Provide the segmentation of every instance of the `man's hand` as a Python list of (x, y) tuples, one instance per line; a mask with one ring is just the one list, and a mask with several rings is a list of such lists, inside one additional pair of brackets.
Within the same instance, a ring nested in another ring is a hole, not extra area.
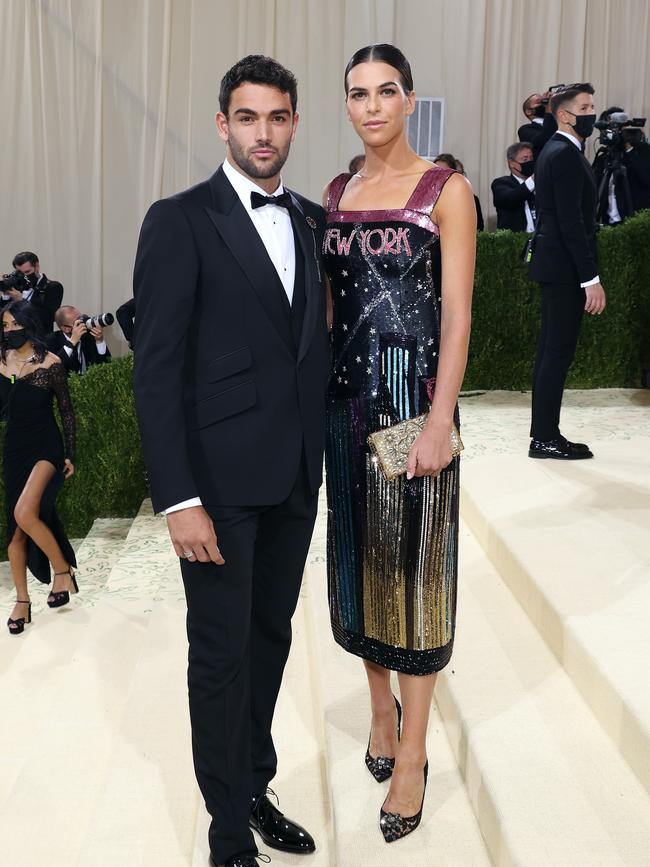
[(549, 89), (542, 94), (542, 98), (544, 99), (548, 99), (548, 101), (545, 106), (545, 113), (550, 115), (551, 111), (551, 107), (550, 100), (552, 96), (552, 95)]
[(72, 327), (72, 331), (70, 335), (67, 339), (73, 346), (77, 346), (77, 345), (83, 336), (87, 331), (85, 324), (82, 320), (76, 320)]
[(436, 425), (435, 427), (429, 422), (422, 433), (417, 437), (410, 450), (407, 463), (407, 478), (439, 475), (442, 470), (450, 464), (452, 459), (451, 436), (451, 427)]
[(602, 313), (606, 305), (606, 298), (604, 289), (601, 283), (597, 283), (586, 287), (584, 291), (586, 295), (585, 311), (593, 315), (598, 315)]
[(14, 288), (10, 288), (4, 291), (10, 296), (12, 300), (23, 300), (22, 292)]
[(91, 328), (90, 332), (94, 338), (97, 344), (104, 341), (103, 329), (99, 326)]
[(167, 522), (171, 540), (177, 555), (182, 559), (186, 559), (190, 562), (213, 562), (221, 566), (225, 563), (217, 544), (217, 539), (213, 523), (203, 506), (194, 506), (189, 508), (173, 512), (167, 515)]

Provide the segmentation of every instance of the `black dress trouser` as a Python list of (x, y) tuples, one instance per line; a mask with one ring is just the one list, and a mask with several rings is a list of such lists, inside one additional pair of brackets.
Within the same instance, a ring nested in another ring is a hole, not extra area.
[(198, 782), (212, 820), (208, 837), (213, 858), (219, 864), (236, 855), (258, 853), (249, 824), (251, 797), (263, 793), (276, 771), (276, 755), (271, 734), (272, 717), (291, 643), (291, 618), (296, 608), (302, 576), (317, 512), (317, 496), (310, 492), (303, 460), (293, 489), (285, 501), (273, 506), (205, 506), (213, 522), (225, 566), (180, 560), (188, 608), (187, 627), (189, 646), (188, 682), (194, 765)]
[(575, 355), (585, 304), (585, 290), (578, 284), (541, 283), (541, 331), (533, 378), (531, 438), (546, 441), (560, 437), (559, 421), (564, 387), (568, 371)]

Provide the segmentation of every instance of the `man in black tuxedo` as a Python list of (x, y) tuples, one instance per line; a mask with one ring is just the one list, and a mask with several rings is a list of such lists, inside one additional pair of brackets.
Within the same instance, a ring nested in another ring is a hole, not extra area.
[(52, 332), (55, 312), (61, 304), (63, 296), (63, 287), (60, 282), (48, 279), (46, 275), (41, 271), (40, 263), (37, 255), (30, 251), (25, 251), (15, 255), (12, 264), (14, 269), (22, 274), (23, 285), (18, 288), (5, 290), (2, 296), (7, 296), (4, 300), (8, 302), (14, 300), (28, 300), (34, 309), (40, 324), (44, 336)]
[(266, 844), (290, 852), (312, 852), (312, 836), (277, 810), (265, 795), (277, 763), (270, 727), (291, 640), (291, 624), (315, 519), (322, 469), (326, 380), (329, 366), (324, 283), (320, 257), (325, 221), (323, 208), (282, 187), (280, 175), (296, 131), (296, 79), (270, 57), (250, 56), (237, 63), (222, 79), (216, 129), (227, 145), (225, 162), (208, 181), (152, 205), (142, 225), (135, 266), (135, 397), (154, 508), (166, 511), (170, 535), (180, 561), (188, 608), (189, 667), (188, 678), (195, 772), (212, 819), (209, 836), (213, 864), (254, 865), (257, 849), (250, 828), (257, 830)]
[(596, 237), (597, 190), (593, 170), (583, 155), (584, 142), (592, 134), (596, 117), (593, 98), (594, 90), (590, 84), (576, 84), (555, 93), (551, 100), (552, 110), (558, 124), (558, 131), (546, 145), (536, 163), (537, 232), (529, 274), (541, 285), (541, 336), (533, 377), (533, 389), (530, 457), (538, 458), (581, 459), (594, 457), (586, 444), (572, 443), (561, 435), (559, 425), (562, 397), (567, 373), (574, 356), (584, 310), (593, 315), (601, 314), (606, 304), (605, 294), (598, 275)]
[(74, 307), (66, 305), (57, 310), (55, 314), (55, 321), (59, 330), (48, 335), (46, 339), (49, 350), (59, 356), (68, 374), (72, 373), (83, 374), (91, 366), (108, 362), (112, 357), (104, 339), (103, 329), (98, 326), (89, 330), (81, 317), (80, 311)]
[(509, 146), (506, 153), (508, 166), (512, 174), (495, 179), (491, 186), (494, 204), (497, 214), (497, 228), (520, 232), (533, 232), (535, 224), (535, 194), (534, 163), (532, 147), (523, 141)]
[(551, 110), (551, 91), (547, 90), (544, 94), (534, 93), (523, 102), (523, 111), (529, 121), (518, 129), (518, 137), (521, 142), (527, 142), (531, 144), (533, 149), (533, 156), (535, 160), (544, 146), (557, 130), (557, 122)]

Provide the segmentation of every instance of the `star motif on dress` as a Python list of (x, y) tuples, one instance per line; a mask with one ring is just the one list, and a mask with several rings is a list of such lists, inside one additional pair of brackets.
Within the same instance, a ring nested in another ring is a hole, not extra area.
[(368, 293), (367, 292), (369, 291), (368, 287), (364, 287), (364, 292)]
[(343, 365), (342, 370), (344, 373), (347, 372), (347, 368), (348, 367), (344, 366)]
[(421, 346), (418, 348), (418, 352), (423, 353), (424, 353), (424, 348), (425, 347)]
[(348, 385), (348, 380), (344, 380), (344, 384)]
[(347, 270), (342, 270), (341, 275), (343, 277), (347, 277), (348, 275), (348, 274)]
[(370, 330), (370, 334), (376, 334), (376, 329), (373, 327), (371, 327)]
[(361, 363), (361, 358), (360, 356), (356, 356), (356, 359), (355, 359), (357, 363)]
[(343, 322), (342, 329), (342, 330), (347, 332), (348, 330), (348, 325), (344, 323)]
[(354, 285), (355, 288), (358, 288), (358, 282), (355, 282)]
[(433, 351), (435, 352), (432, 353), (434, 357), (437, 356), (437, 352)]
[(433, 338), (429, 338), (427, 345), (429, 346), (433, 345), (434, 341)]
[(342, 381), (342, 377), (338, 376), (337, 379), (338, 383), (341, 383)]
[[(368, 375), (372, 373), (372, 371), (371, 367), (367, 367), (366, 371)], [(376, 393), (373, 393), (373, 396), (376, 396)]]
[(438, 297), (438, 302), (441, 302), (442, 299), (440, 298), (442, 297)]
[(428, 291), (425, 295), (425, 299), (429, 299), (430, 298), (432, 294), (431, 291)]
[(385, 270), (386, 269), (387, 269), (388, 266), (385, 262), (383, 266)]
[(345, 297), (346, 293), (344, 289), (341, 289), (341, 293), (340, 291), (341, 297)]

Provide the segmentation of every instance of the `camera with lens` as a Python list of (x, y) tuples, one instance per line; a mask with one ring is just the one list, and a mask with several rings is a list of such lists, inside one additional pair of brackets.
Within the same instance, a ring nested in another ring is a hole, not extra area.
[(104, 327), (112, 325), (114, 321), (114, 316), (110, 313), (104, 313), (96, 316), (92, 316), (85, 314), (80, 315), (80, 320), (84, 323), (88, 331), (97, 327)]
[(0, 291), (6, 292), (10, 289), (14, 289), (18, 291), (22, 291), (28, 288), (28, 282), (24, 274), (21, 271), (15, 270), (14, 271), (3, 275), (0, 281)]
[[(557, 92), (565, 88), (566, 84), (559, 84), (551, 86), (547, 89), (551, 96), (552, 96)], [(547, 106), (550, 101), (550, 97), (542, 97), (541, 102), (542, 106)]]

